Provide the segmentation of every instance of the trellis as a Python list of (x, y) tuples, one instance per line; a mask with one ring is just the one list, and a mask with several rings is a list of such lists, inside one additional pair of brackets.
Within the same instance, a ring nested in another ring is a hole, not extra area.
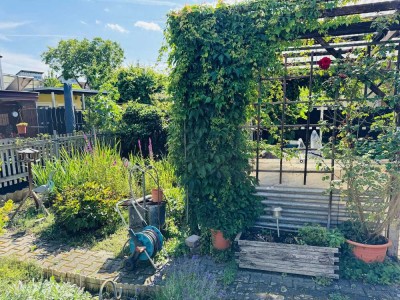
[[(283, 52), (283, 62), (284, 76), (274, 77), (267, 77), (260, 75), (258, 81), (258, 102), (254, 104), (257, 113), (255, 126), (249, 126), (255, 133), (257, 144), (256, 152), (255, 175), (259, 180), (259, 173), (279, 173), (279, 184), (282, 184), (282, 178), (284, 173), (297, 173), (303, 175), (303, 185), (307, 185), (307, 175), (313, 173), (330, 175), (330, 181), (334, 180), (335, 174), (335, 151), (336, 137), (338, 129), (337, 108), (339, 102), (349, 102), (353, 99), (341, 99), (337, 98), (323, 101), (327, 103), (331, 102), (330, 106), (334, 107), (334, 111), (332, 123), (310, 124), (310, 114), (313, 108), (312, 95), (314, 76), (314, 69), (319, 57), (330, 56), (333, 60), (344, 58), (344, 54), (351, 52), (353, 48), (365, 47), (367, 53), (371, 56), (371, 47), (375, 46), (395, 44), (397, 60), (395, 62), (396, 71), (399, 72), (400, 58), (400, 43), (399, 34), (400, 24), (394, 23), (379, 31), (372, 26), (374, 20), (364, 21), (346, 26), (340, 26), (335, 29), (330, 29), (324, 34), (317, 32), (310, 32), (302, 35), (299, 39), (313, 39), (316, 45), (290, 48)], [(309, 152), (319, 150), (310, 148), (310, 128), (326, 126), (331, 129), (331, 154), (329, 170), (310, 170), (308, 166)], [(305, 133), (304, 166), (303, 170), (284, 170), (283, 162), (285, 151), (285, 144), (284, 137), (286, 129), (300, 128), (305, 126)], [(395, 17), (400, 7), (400, 1), (385, 1), (387, 2), (371, 3), (341, 7), (322, 12), (322, 17), (336, 17), (353, 15), (368, 14), (373, 19), (382, 14)], [(273, 127), (279, 127), (279, 146), (280, 150), (279, 163), (279, 170), (261, 169), (259, 164), (261, 135), (263, 131), (267, 131)], [(309, 83), (308, 87), (309, 93), (307, 101), (298, 100), (294, 101), (287, 100), (287, 83), (292, 80), (308, 79)], [(282, 99), (266, 104), (261, 104), (262, 96), (262, 84), (266, 81), (278, 81), (282, 84), (283, 94)], [(307, 104), (307, 118), (305, 124), (288, 124), (285, 119), (286, 109), (289, 104)], [(281, 116), (278, 125), (268, 125), (262, 126), (261, 111), (270, 105), (281, 107)], [(364, 97), (369, 97), (372, 93), (381, 98), (386, 95), (380, 88), (380, 84), (365, 82)], [(309, 69), (309, 75), (289, 76), (290, 68), (300, 67)], [(328, 218), (327, 225), (330, 227), (333, 198), (333, 191), (331, 190), (329, 195)], [(329, 43), (327, 37), (340, 37), (345, 42), (335, 43)], [(400, 110), (398, 105), (395, 111), (397, 115), (397, 126), (400, 126)], [(370, 40), (365, 40), (367, 34), (374, 34)], [(398, 88), (394, 85), (394, 95)], [(309, 53), (305, 58), (304, 53)]]

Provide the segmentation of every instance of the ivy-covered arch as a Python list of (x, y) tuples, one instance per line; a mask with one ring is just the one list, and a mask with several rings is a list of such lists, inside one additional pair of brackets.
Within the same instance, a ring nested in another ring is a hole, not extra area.
[(252, 223), (261, 209), (260, 201), (255, 196), (254, 180), (249, 174), (248, 152), (245, 135), (241, 128), (246, 120), (246, 109), (254, 97), (254, 91), (260, 71), (273, 72), (279, 63), (278, 53), (301, 34), (321, 28), (318, 20), (322, 10), (334, 7), (338, 2), (314, 1), (285, 1), (274, 0), (270, 1), (253, 1), (235, 5), (226, 5), (221, 2), (215, 7), (207, 6), (186, 6), (180, 11), (171, 13), (168, 18), (167, 39), (170, 49), (169, 61), (173, 68), (171, 90), (174, 99), (173, 116), (169, 145), (171, 156), (177, 166), (181, 181), (188, 193), (190, 222), (193, 228), (199, 226), (203, 229), (213, 228), (223, 231), (226, 236), (231, 236)]

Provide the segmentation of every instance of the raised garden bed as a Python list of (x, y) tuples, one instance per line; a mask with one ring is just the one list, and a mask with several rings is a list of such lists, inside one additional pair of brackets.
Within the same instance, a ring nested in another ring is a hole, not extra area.
[[(339, 269), (339, 257), (337, 257), (339, 250), (338, 248), (323, 247), (283, 243), (285, 239), (282, 239), (283, 242), (273, 242), (256, 240), (252, 240), (246, 235), (240, 233), (235, 237), (236, 253), (235, 251), (236, 260), (240, 268), (254, 269), (259, 270), (284, 273), (323, 277), (338, 279), (339, 275), (337, 273)], [(290, 235), (286, 240), (290, 242), (294, 240)]]

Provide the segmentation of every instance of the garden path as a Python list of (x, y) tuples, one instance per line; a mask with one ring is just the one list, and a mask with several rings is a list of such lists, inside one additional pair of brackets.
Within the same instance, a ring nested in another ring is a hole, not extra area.
[[(28, 235), (8, 233), (0, 237), (0, 256), (13, 256), (22, 260), (32, 259), (38, 261), (48, 276), (53, 276), (64, 281), (68, 281), (96, 292), (105, 280), (113, 280), (119, 283), (126, 293), (133, 294), (139, 291), (144, 292), (165, 283), (164, 275), (169, 273), (174, 267), (178, 266), (185, 270), (195, 265), (199, 266), (198, 272), (204, 276), (211, 274), (214, 278), (222, 279), (227, 265), (215, 262), (212, 258), (204, 256), (198, 257), (182, 257), (171, 260), (156, 273), (150, 266), (141, 266), (138, 270), (127, 272), (120, 268), (122, 260), (114, 257), (111, 252), (101, 251), (92, 251), (80, 248), (73, 248), (39, 240), (33, 235)], [(400, 299), (400, 286), (376, 286), (342, 280), (333, 281), (329, 286), (318, 285), (311, 277), (284, 275), (272, 273), (244, 270), (238, 270), (234, 280), (226, 285), (219, 281), (218, 291), (222, 299), (236, 299), (240, 300), (267, 299), (285, 300), (292, 299), (300, 300), (329, 299), (343, 300), (348, 299), (364, 299), (391, 300)]]
[(148, 279), (154, 272), (153, 268), (149, 266), (144, 267), (132, 272), (125, 272), (121, 267), (122, 259), (114, 257), (113, 253), (104, 251), (93, 251), (81, 248), (74, 248), (49, 241), (44, 241), (39, 239), (33, 235), (27, 234), (16, 234), (8, 233), (0, 237), (0, 256), (5, 256), (14, 257), (21, 260), (37, 260), (47, 276), (53, 276), (58, 279), (71, 282), (94, 291), (98, 291), (102, 283), (107, 280), (112, 280), (120, 283), (125, 291), (130, 294), (135, 293), (136, 288), (140, 288), (144, 291), (149, 282)]

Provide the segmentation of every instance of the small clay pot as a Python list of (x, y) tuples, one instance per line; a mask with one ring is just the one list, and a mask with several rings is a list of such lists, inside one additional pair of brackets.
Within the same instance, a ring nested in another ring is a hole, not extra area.
[(212, 242), (215, 249), (222, 250), (224, 250), (230, 247), (231, 243), (231, 241), (227, 239), (224, 238), (223, 233), (223, 232), (219, 230), (215, 230), (211, 229), (212, 238)]
[(16, 125), (18, 133), (19, 134), (26, 134), (27, 132), (27, 125)]
[(164, 196), (163, 191), (162, 189), (155, 188), (153, 189), (152, 190), (152, 202), (154, 202), (158, 203), (163, 201)]

